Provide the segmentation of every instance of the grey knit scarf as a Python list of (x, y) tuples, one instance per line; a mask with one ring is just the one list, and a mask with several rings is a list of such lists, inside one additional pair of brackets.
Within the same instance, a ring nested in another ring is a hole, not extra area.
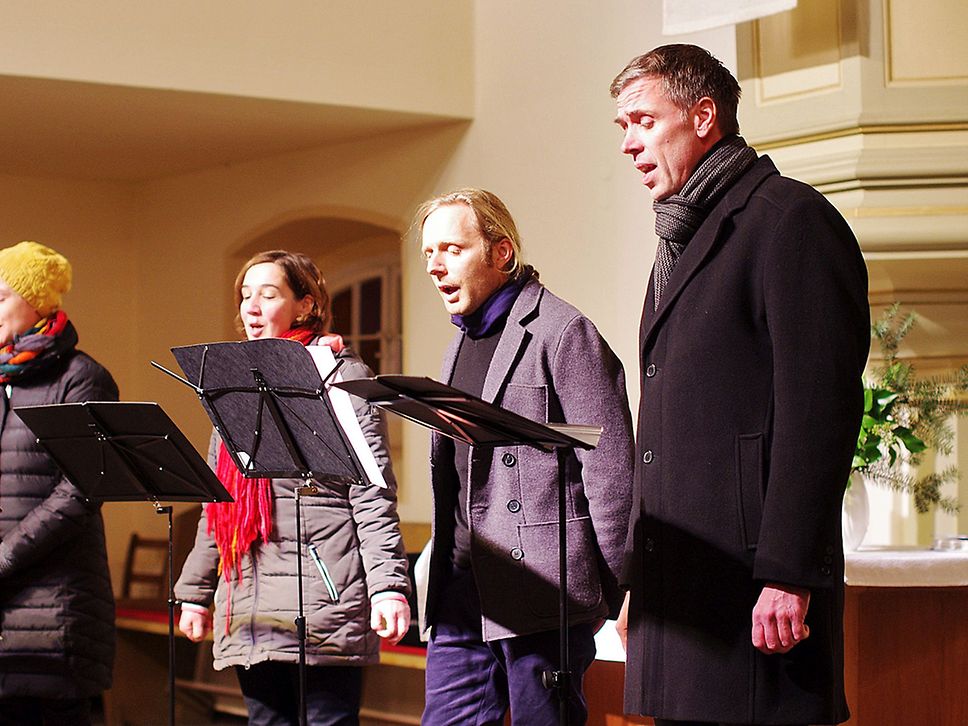
[(718, 143), (698, 165), (686, 182), (680, 192), (653, 204), (656, 217), (655, 227), (657, 235), (660, 239), (654, 265), (654, 309), (657, 309), (662, 295), (674, 268), (686, 246), (706, 217), (709, 211), (722, 195), (757, 159), (757, 153), (739, 135), (730, 135)]

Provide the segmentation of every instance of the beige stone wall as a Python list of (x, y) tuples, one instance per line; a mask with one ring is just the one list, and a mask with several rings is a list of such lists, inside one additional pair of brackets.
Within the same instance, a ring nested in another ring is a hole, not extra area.
[(3, 201), (0, 217), (0, 247), (26, 239), (32, 239), (55, 248), (69, 259), (73, 268), (73, 289), (64, 297), (64, 308), (78, 329), (80, 347), (90, 353), (111, 370), (125, 397), (133, 393), (137, 355), (130, 342), (139, 336), (139, 326), (135, 310), (138, 293), (138, 240), (135, 221), (133, 191), (129, 186), (120, 184), (9, 176), (0, 174), (0, 197)]
[[(968, 6), (957, 0), (926, 0), (916, 3), (893, 0), (814, 0), (794, 10), (737, 27), (737, 56), (746, 99), (740, 122), (751, 141), (772, 156), (783, 172), (817, 186), (844, 214), (861, 243), (870, 271), (870, 298), (875, 316), (896, 299), (919, 313), (922, 322), (901, 351), (926, 375), (950, 371), (968, 362), (968, 55), (962, 41), (968, 31)], [(915, 515), (908, 497), (881, 490), (873, 491), (873, 527), (869, 541), (874, 544), (929, 544), (936, 535), (968, 531), (968, 507), (959, 515)], [(968, 503), (968, 453), (961, 433), (952, 456), (927, 459), (922, 474), (956, 463), (963, 472), (962, 482), (948, 491)]]
[(473, 50), (466, 37), (474, 4), (468, 0), (437, 2), (430, 0), (375, 0), (365, 3), (306, 0), (285, 0), (281, 3), (252, 0), (167, 0), (157, 3), (108, 0), (79, 4), (56, 0), (5, 2), (0, 23), (0, 72), (14, 75), (317, 103), (465, 116), (472, 112), (473, 89), (469, 82)]

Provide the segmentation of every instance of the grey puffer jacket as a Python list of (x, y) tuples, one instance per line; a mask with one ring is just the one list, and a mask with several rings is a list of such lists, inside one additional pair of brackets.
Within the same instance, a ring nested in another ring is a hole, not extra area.
[[(309, 554), (303, 551), (304, 608), (307, 621), (307, 663), (311, 665), (362, 665), (378, 662), (379, 638), (370, 628), (370, 596), (386, 591), (409, 592), (409, 578), (396, 507), (396, 484), (390, 463), (385, 424), (381, 413), (357, 398), (352, 399), (360, 424), (389, 488), (385, 489), (320, 482), (323, 496), (302, 498), (301, 524), (304, 543), (314, 545), (337, 590), (338, 602), (331, 598), (319, 569)], [(304, 484), (301, 480), (273, 479), (273, 520), (270, 541), (257, 544), (251, 554), (242, 557), (241, 581), (229, 584), (217, 573), (219, 557), (214, 539), (208, 534), (205, 514), (200, 519), (194, 547), (187, 560), (174, 590), (179, 601), (207, 606), (214, 602), (214, 665), (217, 670), (236, 665), (247, 666), (265, 661), (298, 663), (298, 643), (293, 622), (297, 614), (296, 557), (301, 548), (296, 540), (294, 487)], [(345, 360), (340, 372), (345, 380), (373, 375), (353, 351), (346, 349), (337, 357)], [(213, 433), (208, 462), (214, 469), (219, 438)], [(231, 597), (231, 617), (227, 624), (225, 611)]]
[(110, 687), (115, 647), (114, 607), (100, 507), (87, 501), (65, 477), (12, 409), (17, 406), (118, 399), (118, 388), (109, 373), (86, 354), (72, 350), (64, 359), (35, 379), (0, 388), (0, 581), (0, 697), (82, 698), (94, 695)]

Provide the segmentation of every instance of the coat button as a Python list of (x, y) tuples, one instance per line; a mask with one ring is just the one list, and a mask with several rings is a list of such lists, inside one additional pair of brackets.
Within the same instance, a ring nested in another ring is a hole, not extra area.
[(652, 450), (647, 450), (643, 455), (642, 459), (645, 464), (649, 464), (653, 461), (654, 457)]
[(507, 508), (510, 512), (515, 513), (519, 512), (521, 509), (521, 503), (515, 499), (510, 499), (507, 504)]
[(646, 377), (651, 378), (655, 376), (657, 371), (655, 364), (649, 364), (645, 371)]
[(509, 467), (513, 467), (516, 463), (516, 458), (513, 453), (507, 452), (502, 457), (502, 461), (505, 466)]
[(823, 562), (828, 565), (832, 564), (833, 560), (832, 556), (828, 555), (827, 555), (823, 557)]
[(828, 566), (824, 566), (820, 568), (820, 571), (822, 575), (827, 576), (831, 575), (831, 568)]
[(644, 549), (648, 552), (653, 552), (655, 549), (655, 544), (654, 539), (650, 538), (646, 538), (644, 545)]
[(511, 558), (517, 561), (523, 559), (524, 553), (521, 548), (515, 547), (510, 552)]

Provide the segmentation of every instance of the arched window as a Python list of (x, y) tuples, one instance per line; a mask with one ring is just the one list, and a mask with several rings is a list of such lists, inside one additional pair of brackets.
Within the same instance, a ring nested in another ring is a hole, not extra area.
[(334, 320), (332, 331), (341, 335), (376, 373), (397, 373), (402, 369), (401, 328), (400, 236), (395, 230), (360, 221), (335, 217), (305, 217), (287, 222), (271, 229), (250, 240), (237, 253), (231, 265), (236, 270), (243, 261), (256, 252), (268, 249), (284, 249), (297, 250), (311, 256), (320, 267), (333, 303)]
[(400, 324), (400, 268), (397, 262), (378, 264), (371, 260), (369, 265), (352, 275), (340, 275), (341, 286), (331, 291), (334, 317), (333, 330), (343, 336), (345, 342), (352, 346), (376, 374), (400, 372), (402, 366)]

